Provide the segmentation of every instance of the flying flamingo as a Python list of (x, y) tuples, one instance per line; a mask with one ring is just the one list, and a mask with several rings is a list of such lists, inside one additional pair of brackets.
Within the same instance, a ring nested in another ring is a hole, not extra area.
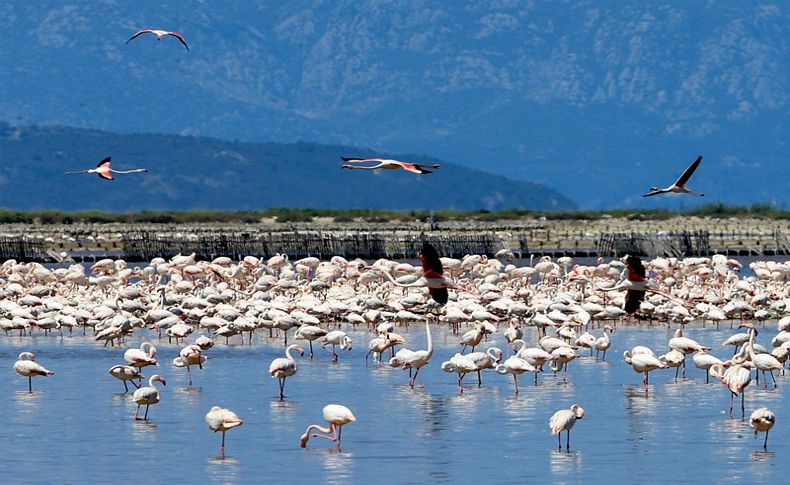
[(378, 165), (370, 166), (342, 165), (342, 169), (351, 169), (372, 170), (383, 169), (387, 170), (398, 169), (403, 169), (418, 174), (428, 174), (433, 172), (425, 168), (439, 169), (440, 164), (421, 164), (398, 161), (398, 160), (378, 158), (366, 158), (340, 157), (344, 161), (354, 163), (378, 162)]
[(224, 451), (225, 445), (225, 432), (228, 430), (242, 425), (244, 421), (231, 410), (217, 406), (213, 406), (206, 415), (205, 419), (208, 426), (214, 433), (222, 431), (222, 438), (220, 450), (221, 459), (225, 457)]
[(292, 344), (286, 348), (285, 352), (286, 358), (277, 358), (272, 361), (269, 368), (269, 372), (272, 377), (278, 378), (280, 391), (280, 400), (284, 399), (284, 389), (285, 379), (296, 374), (297, 370), (296, 361), (291, 355), (291, 351), (296, 351), (303, 355), (305, 351), (297, 344)]
[(111, 168), (111, 157), (107, 157), (99, 162), (96, 168), (76, 171), (65, 172), (66, 175), (70, 175), (86, 173), (95, 173), (99, 175), (99, 177), (108, 180), (113, 180), (113, 174), (145, 173), (148, 170), (144, 168), (125, 170), (115, 170)]
[(449, 297), (447, 290), (449, 288), (457, 288), (454, 284), (443, 276), (443, 268), (442, 263), (435, 248), (428, 242), (424, 240), (420, 257), (423, 269), (423, 276), (411, 283), (406, 284), (397, 282), (389, 272), (383, 269), (379, 269), (394, 285), (402, 287), (427, 287), (431, 296), (437, 303), (446, 304)]
[(145, 413), (142, 419), (147, 421), (147, 416), (150, 404), (157, 404), (160, 400), (160, 395), (158, 389), (154, 386), (154, 382), (161, 382), (163, 386), (166, 385), (166, 380), (157, 374), (155, 374), (150, 377), (148, 386), (138, 388), (133, 395), (133, 399), (137, 404), (137, 408), (134, 419), (139, 420), (139, 410), (141, 405), (146, 405)]
[[(322, 411), (323, 417), (330, 426), (328, 429), (316, 424), (310, 425), (306, 428), (305, 432), (300, 438), (300, 445), (303, 449), (307, 444), (310, 437), (321, 437), (335, 442), (338, 450), (340, 449), (341, 441), (342, 426), (355, 421), (356, 419), (352, 412), (345, 406), (337, 404), (329, 404), (324, 407)], [(309, 434), (314, 429), (326, 434), (313, 433)], [(331, 432), (332, 436), (327, 435)]]
[(755, 438), (757, 438), (759, 432), (765, 432), (764, 450), (767, 450), (767, 445), (768, 433), (775, 423), (775, 414), (767, 408), (763, 407), (753, 411), (750, 417), (750, 425), (755, 431)]
[(582, 419), (585, 413), (583, 408), (577, 404), (573, 404), (570, 409), (557, 411), (550, 419), (549, 423), (552, 434), (557, 434), (559, 450), (562, 450), (561, 441), (561, 432), (566, 430), (566, 450), (569, 451), (569, 439), (570, 431), (573, 427), (576, 421)]
[(28, 378), (29, 384), (29, 392), (32, 393), (32, 376), (45, 376), (54, 375), (54, 372), (50, 371), (40, 364), (36, 362), (34, 354), (30, 352), (23, 352), (19, 354), (18, 359), (14, 365), (14, 370), (21, 375)]
[(153, 29), (141, 29), (134, 34), (126, 43), (127, 44), (136, 38), (143, 34), (148, 33), (154, 34), (160, 42), (162, 38), (169, 35), (174, 37), (178, 39), (185, 47), (189, 52), (189, 48), (184, 38), (180, 33), (173, 31), (169, 31)]
[(683, 173), (674, 183), (668, 187), (664, 188), (651, 187), (650, 192), (642, 196), (647, 197), (665, 193), (684, 193), (701, 197), (705, 195), (702, 193), (695, 193), (686, 188), (685, 184), (686, 184), (699, 165), (702, 159), (701, 154)]

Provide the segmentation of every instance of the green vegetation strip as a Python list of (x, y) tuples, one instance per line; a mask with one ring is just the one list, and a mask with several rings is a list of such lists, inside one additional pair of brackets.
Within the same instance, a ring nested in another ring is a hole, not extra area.
[(518, 209), (495, 211), (478, 210), (469, 212), (447, 210), (431, 212), (422, 210), (400, 211), (357, 209), (338, 210), (332, 209), (274, 208), (256, 211), (223, 212), (210, 210), (118, 212), (92, 211), (68, 212), (52, 210), (24, 211), (0, 209), (0, 224), (47, 224), (96, 223), (201, 223), (205, 222), (256, 223), (264, 219), (273, 219), (279, 222), (311, 222), (315, 217), (332, 218), (334, 222), (364, 221), (368, 223), (425, 220), (432, 216), (437, 221), (465, 220), (490, 221), (544, 217), (548, 220), (598, 220), (612, 217), (636, 220), (666, 220), (679, 215), (718, 218), (742, 217), (775, 220), (790, 220), (790, 211), (765, 204), (757, 204), (750, 206), (728, 206), (721, 204), (711, 204), (677, 212), (661, 209), (619, 209), (603, 211), (588, 210), (584, 211), (537, 211)]

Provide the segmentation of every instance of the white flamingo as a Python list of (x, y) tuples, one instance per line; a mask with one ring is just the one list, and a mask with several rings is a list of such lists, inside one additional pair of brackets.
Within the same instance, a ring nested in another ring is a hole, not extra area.
[(514, 355), (506, 359), (504, 363), (498, 364), (495, 370), (497, 373), (502, 375), (511, 374), (514, 380), (515, 395), (518, 396), (519, 392), (517, 377), (517, 375), (527, 372), (537, 372), (537, 369), (525, 360)]
[(755, 431), (755, 440), (757, 437), (759, 432), (765, 432), (764, 450), (767, 450), (767, 446), (768, 434), (771, 428), (774, 426), (776, 418), (774, 413), (767, 408), (763, 407), (753, 411), (750, 417), (750, 425)]
[(581, 419), (584, 417), (585, 413), (583, 408), (577, 404), (573, 404), (569, 409), (559, 410), (550, 418), (549, 423), (550, 428), (553, 435), (558, 435), (558, 447), (560, 451), (562, 449), (561, 442), (561, 432), (566, 430), (566, 450), (569, 451), (570, 432), (576, 421)]
[(143, 173), (147, 172), (147, 169), (143, 168), (124, 170), (115, 170), (111, 168), (111, 157), (107, 157), (99, 162), (96, 168), (76, 171), (65, 172), (65, 175), (71, 175), (87, 173), (95, 173), (101, 178), (108, 180), (113, 180), (113, 174), (120, 174)]
[[(336, 404), (329, 404), (324, 407), (322, 411), (323, 417), (331, 427), (326, 428), (316, 424), (310, 425), (307, 427), (304, 433), (300, 438), (300, 445), (303, 449), (307, 444), (310, 437), (321, 437), (335, 442), (338, 450), (340, 449), (342, 428), (343, 426), (356, 420), (356, 418), (348, 408), (342, 405)], [(324, 434), (315, 433), (310, 434), (312, 430), (317, 430)], [(331, 432), (332, 436), (327, 435)]]
[(30, 352), (23, 352), (19, 354), (18, 359), (14, 365), (14, 370), (21, 375), (28, 378), (29, 386), (29, 392), (32, 393), (32, 376), (47, 376), (54, 375), (54, 373), (35, 361), (35, 355)]
[(146, 406), (143, 420), (147, 420), (148, 411), (151, 404), (157, 404), (160, 400), (160, 394), (158, 390), (154, 385), (154, 382), (160, 382), (164, 387), (166, 384), (166, 380), (157, 374), (155, 374), (150, 377), (148, 386), (138, 388), (134, 393), (132, 398), (137, 404), (137, 409), (134, 417), (135, 421), (139, 419), (139, 410), (142, 405)]
[(141, 380), (145, 377), (140, 372), (138, 368), (126, 365), (115, 365), (109, 369), (110, 375), (122, 381), (125, 388), (125, 392), (129, 392), (127, 381), (130, 381), (137, 389), (141, 386), (133, 381), (136, 379)]
[(225, 434), (227, 430), (240, 426), (245, 422), (231, 410), (217, 406), (213, 406), (205, 416), (205, 420), (209, 428), (214, 432), (222, 432), (222, 438), (220, 450), (220, 455), (223, 459), (225, 456), (224, 450), (225, 448)]
[(192, 380), (190, 367), (193, 365), (197, 365), (202, 370), (202, 364), (208, 359), (202, 355), (202, 350), (200, 346), (196, 344), (190, 344), (180, 350), (178, 357), (174, 358), (172, 362), (174, 366), (181, 368), (186, 367), (188, 374), (188, 386), (192, 386)]
[(168, 31), (156, 29), (141, 29), (131, 36), (131, 38), (126, 41), (126, 45), (127, 44), (136, 38), (143, 34), (150, 33), (156, 36), (157, 40), (161, 41), (162, 38), (166, 36), (172, 36), (176, 38), (183, 44), (185, 48), (189, 51), (189, 47), (186, 42), (184, 38), (180, 33), (173, 31)]
[(336, 346), (339, 346), (341, 350), (352, 350), (352, 342), (351, 338), (347, 336), (345, 332), (339, 330), (335, 330), (327, 333), (322, 339), (322, 348), (324, 348), (328, 345), (332, 344), (332, 362), (337, 362), (338, 358), (338, 355), (335, 351)]
[(651, 187), (650, 192), (642, 196), (647, 197), (667, 193), (683, 193), (701, 197), (705, 194), (693, 192), (686, 188), (686, 184), (699, 165), (702, 159), (701, 154), (683, 173), (673, 184), (665, 188)]
[[(409, 369), (410, 373), (409, 386), (413, 388), (416, 382), (417, 377), (421, 368), (429, 363), (433, 353), (433, 345), (429, 321), (426, 317), (427, 350), (412, 351), (408, 349), (402, 349), (398, 351), (394, 357), (389, 360), (389, 365), (393, 367), (399, 367), (403, 369)], [(413, 368), (415, 371), (413, 376), (410, 374)]]
[(297, 344), (292, 344), (285, 349), (285, 358), (280, 357), (273, 360), (269, 367), (269, 372), (272, 377), (276, 377), (279, 381), (280, 399), (284, 399), (284, 391), (285, 379), (296, 374), (297, 370), (296, 362), (291, 353), (291, 351), (295, 351), (302, 355), (304, 354), (304, 350)]
[(343, 161), (352, 163), (378, 162), (376, 166), (368, 166), (344, 165), (340, 168), (347, 169), (376, 170), (381, 169), (387, 170), (398, 169), (403, 169), (410, 172), (418, 174), (428, 174), (433, 172), (426, 168), (438, 169), (441, 165), (437, 164), (423, 164), (404, 162), (392, 159), (374, 158), (365, 158), (341, 157)]

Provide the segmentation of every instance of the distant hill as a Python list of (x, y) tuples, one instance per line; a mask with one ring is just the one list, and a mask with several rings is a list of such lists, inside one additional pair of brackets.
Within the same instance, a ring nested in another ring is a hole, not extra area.
[[(340, 156), (361, 156), (378, 155), (370, 151), (357, 148), (309, 143), (247, 143), (188, 136), (147, 134), (121, 135), (92, 130), (57, 127), (14, 127), (0, 122), (0, 207), (20, 209), (52, 209), (71, 210), (102, 209), (111, 211), (208, 209), (247, 210), (277, 207), (494, 210), (503, 208), (568, 209), (577, 207), (570, 199), (542, 185), (514, 180), (423, 156), (401, 155), (401, 159), (443, 165), (434, 174), (420, 175), (400, 171), (342, 171)], [(64, 171), (91, 168), (105, 156), (112, 156), (114, 169), (146, 167), (149, 173), (117, 176), (114, 181), (106, 181), (93, 174), (65, 176)]]

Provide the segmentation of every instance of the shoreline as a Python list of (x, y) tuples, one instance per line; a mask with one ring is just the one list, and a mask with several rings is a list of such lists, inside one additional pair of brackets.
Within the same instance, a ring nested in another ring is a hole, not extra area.
[(337, 223), (330, 218), (316, 218), (311, 222), (279, 223), (272, 219), (254, 223), (131, 224), (115, 223), (33, 224), (0, 224), (0, 257), (6, 259), (52, 261), (64, 255), (79, 261), (112, 255), (146, 260), (150, 254), (162, 256), (194, 252), (207, 256), (270, 256), (276, 253), (286, 253), (294, 259), (308, 255), (373, 258), (382, 257), (413, 258), (417, 242), (426, 237), (444, 248), (443, 256), (457, 257), (477, 252), (493, 256), (498, 250), (507, 249), (520, 258), (534, 256), (611, 257), (628, 253), (646, 256), (706, 256), (717, 253), (733, 256), (790, 256), (790, 221), (784, 220), (677, 216), (667, 220), (635, 220), (627, 218), (605, 218), (594, 220), (529, 218), (492, 221), (376, 222), (353, 221)]

